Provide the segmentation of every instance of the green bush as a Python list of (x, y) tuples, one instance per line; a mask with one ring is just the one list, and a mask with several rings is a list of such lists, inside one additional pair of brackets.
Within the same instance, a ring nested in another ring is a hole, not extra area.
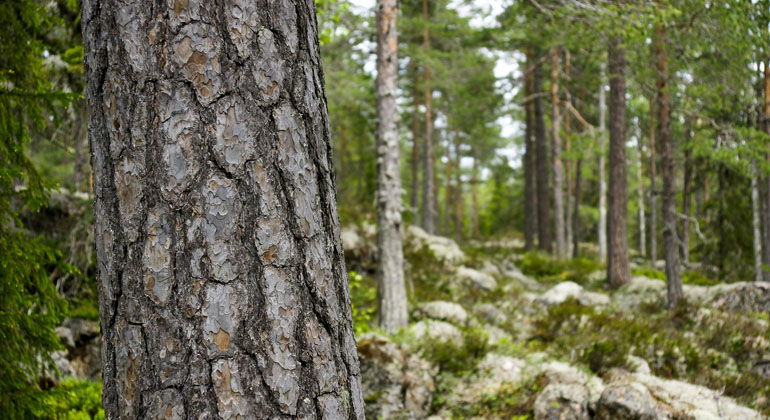
[(564, 261), (559, 261), (552, 257), (543, 253), (537, 252), (529, 252), (524, 254), (522, 260), (518, 263), (523, 273), (535, 277), (541, 282), (552, 283), (567, 281), (572, 281), (579, 284), (584, 285), (589, 282), (589, 276), (593, 273), (604, 268), (603, 264), (596, 260), (584, 257), (572, 259)]
[(371, 330), (374, 317), (377, 308), (376, 293), (376, 288), (373, 279), (365, 278), (359, 273), (352, 271), (348, 274), (352, 314), (355, 334), (359, 335)]
[(439, 368), (440, 372), (447, 372), (458, 375), (462, 375), (471, 372), (476, 366), (479, 361), (491, 350), (488, 341), (488, 334), (482, 329), (467, 327), (461, 328), (462, 336), (462, 343), (458, 345), (450, 341), (423, 342), (421, 346), (422, 353), (425, 358)]
[(101, 398), (102, 390), (102, 382), (84, 381), (71, 378), (66, 378), (58, 386), (48, 390), (42, 400), (42, 409), (35, 413), (38, 418), (51, 418), (59, 420), (78, 420), (105, 419)]

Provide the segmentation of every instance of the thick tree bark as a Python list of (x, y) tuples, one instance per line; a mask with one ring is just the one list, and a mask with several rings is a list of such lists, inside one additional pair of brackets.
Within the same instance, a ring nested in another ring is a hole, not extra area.
[(549, 171), (550, 163), (542, 102), (542, 64), (539, 59), (539, 54), (534, 54), (537, 59), (533, 71), (533, 80), (534, 92), (533, 105), (535, 124), (535, 139), (536, 145), (535, 152), (537, 188), (537, 208), (538, 246), (541, 251), (552, 252), (551, 219), (550, 215), (551, 205), (549, 190)]
[(407, 325), (408, 320), (406, 291), (404, 279), (403, 259), (401, 178), (399, 164), (399, 137), (397, 123), (398, 114), (396, 101), (398, 65), (397, 52), (397, 0), (377, 0), (377, 114), (378, 118), (377, 141), (378, 187), (377, 191), (378, 261), (377, 269), (378, 287), (378, 319), (380, 327), (385, 331), (392, 333)]
[(560, 134), (561, 127), (560, 126), (561, 120), (559, 104), (559, 71), (560, 67), (558, 51), (555, 47), (550, 50), (550, 62), (551, 66), (550, 70), (551, 82), (550, 88), (552, 111), (552, 120), (551, 129), (552, 147), (553, 189), (555, 220), (554, 227), (555, 227), (556, 253), (557, 259), (562, 260), (566, 257), (565, 218), (564, 195), (563, 187), (564, 179), (562, 157), (561, 159), (562, 144)]
[(526, 71), (524, 76), (526, 101), (524, 105), (525, 109), (525, 151), (523, 159), (523, 164), (525, 180), (525, 224), (524, 228), (525, 232), (525, 248), (528, 252), (534, 249), (535, 236), (537, 231), (537, 192), (535, 168), (536, 167), (535, 158), (535, 135), (534, 102), (532, 97), (535, 93), (534, 82), (534, 68), (537, 64), (532, 49), (526, 49)]
[(606, 166), (606, 141), (607, 137), (606, 118), (607, 111), (606, 100), (606, 63), (602, 62), (600, 66), (599, 108), (599, 154), (598, 158), (599, 176), (599, 212), (598, 235), (599, 250), (600, 260), (605, 262), (607, 258), (607, 191)]
[[(432, 91), (430, 85), (430, 66), (426, 61), (423, 65), (423, 91), (425, 110), (425, 115), (423, 163), (423, 227), (426, 232), (433, 234), (436, 229), (435, 225), (437, 219), (436, 206), (433, 149), (433, 126)], [(428, 0), (423, 0), (422, 5), (423, 31), (423, 42), (422, 47), (426, 56), (429, 52), (430, 42), (429, 21), (430, 17)]]
[(668, 82), (669, 75), (666, 31), (664, 27), (659, 25), (656, 29), (656, 58), (657, 82), (658, 138), (660, 144), (663, 187), (663, 208), (664, 230), (663, 228), (668, 298), (668, 306), (672, 308), (683, 295), (679, 263), (679, 241), (677, 233), (677, 218), (675, 197), (674, 172), (674, 141), (671, 126), (671, 103)]
[(610, 122), (609, 164), (610, 168), (609, 180), (608, 225), (608, 267), (607, 277), (609, 286), (614, 289), (630, 281), (630, 271), (629, 267), (626, 218), (627, 214), (627, 200), (626, 159), (625, 142), (626, 126), (625, 73), (626, 61), (619, 37), (615, 36), (609, 40), (608, 67), (610, 78), (610, 95), (609, 100)]
[(143, 1), (125, 3), (86, 0), (83, 5), (85, 59), (95, 191), (95, 224), (103, 351), (103, 401), (107, 418), (364, 418), (343, 251), (340, 242), (327, 113), (313, 3), (278, 0), (267, 3), (216, 1), (163, 3)]

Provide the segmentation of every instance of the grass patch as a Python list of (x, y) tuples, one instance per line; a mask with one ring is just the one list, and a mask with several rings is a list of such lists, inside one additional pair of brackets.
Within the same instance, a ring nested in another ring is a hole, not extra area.
[(529, 252), (524, 254), (521, 260), (518, 264), (524, 274), (531, 276), (544, 283), (555, 283), (567, 281), (572, 281), (578, 284), (585, 285), (589, 283), (591, 274), (597, 271), (604, 269), (604, 265), (598, 261), (593, 259), (584, 257), (572, 259), (564, 261), (559, 261), (552, 257), (546, 254), (538, 252)]

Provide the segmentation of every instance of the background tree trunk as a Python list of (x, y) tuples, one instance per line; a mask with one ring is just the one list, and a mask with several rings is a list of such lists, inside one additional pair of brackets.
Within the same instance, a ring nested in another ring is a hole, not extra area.
[(478, 238), (480, 234), (479, 227), (479, 210), (478, 187), (479, 183), (482, 182), (479, 178), (478, 163), (478, 158), (474, 156), (471, 171), (471, 234), (474, 238)]
[(752, 164), (751, 188), (752, 210), (752, 221), (753, 243), (754, 259), (755, 281), (761, 281), (764, 279), (762, 267), (762, 236), (760, 218), (759, 190), (758, 185), (756, 164)]
[(377, 138), (378, 185), (377, 194), (377, 243), (379, 256), (377, 268), (378, 288), (378, 319), (380, 327), (385, 331), (392, 333), (407, 325), (408, 320), (406, 291), (404, 280), (403, 259), (401, 177), (399, 165), (399, 136), (397, 124), (398, 113), (396, 100), (398, 67), (397, 48), (397, 0), (377, 0), (377, 113), (378, 117)]
[(535, 123), (536, 159), (537, 198), (538, 242), (539, 249), (548, 252), (552, 252), (551, 222), (550, 213), (551, 207), (551, 203), (549, 191), (549, 163), (548, 148), (542, 103), (542, 64), (539, 57), (540, 54), (536, 53), (536, 64), (533, 69), (533, 74), (534, 96), (533, 103)]
[[(765, 206), (763, 210), (763, 224), (764, 236), (763, 259), (764, 265), (770, 265), (770, 176), (763, 177), (763, 187), (765, 194)], [(765, 132), (770, 136), (770, 58), (764, 62), (764, 110), (763, 112)], [(763, 276), (765, 281), (770, 281), (770, 271), (765, 271)], [(770, 161), (770, 155), (765, 155), (766, 160)]]
[(559, 57), (557, 48), (555, 47), (550, 50), (551, 78), (551, 84), (550, 88), (552, 109), (552, 129), (551, 133), (552, 141), (552, 155), (551, 153), (554, 180), (553, 185), (555, 219), (556, 259), (563, 260), (566, 256), (565, 219), (564, 194), (563, 187), (564, 182), (563, 165), (561, 156), (562, 146), (560, 134), (560, 127), (561, 119), (559, 105)]
[(638, 144), (638, 159), (637, 176), (639, 184), (639, 188), (637, 196), (638, 204), (639, 241), (639, 251), (642, 256), (646, 256), (646, 231), (645, 202), (644, 179), (643, 175), (644, 151), (642, 132), (642, 128), (640, 125), (639, 129)]
[(664, 227), (663, 234), (664, 238), (668, 302), (669, 307), (673, 307), (683, 295), (680, 273), (679, 260), (679, 241), (677, 233), (677, 221), (674, 178), (674, 141), (671, 129), (671, 105), (668, 81), (668, 61), (666, 31), (664, 27), (659, 25), (656, 29), (657, 87), (658, 131), (658, 139), (660, 143), (662, 173), (663, 183), (663, 205)]
[(524, 105), (525, 109), (525, 147), (524, 160), (525, 192), (525, 248), (528, 252), (534, 249), (534, 243), (537, 230), (537, 188), (535, 174), (536, 163), (535, 160), (535, 136), (534, 101), (532, 97), (535, 93), (534, 84), (534, 66), (536, 66), (535, 58), (532, 50), (527, 48), (526, 52), (527, 64), (525, 75), (525, 95), (526, 101)]
[[(692, 178), (692, 160), (690, 150), (686, 148), (684, 155), (685, 162), (684, 167), (682, 201), (682, 212), (684, 216), (682, 221), (681, 244), (681, 250), (682, 260), (685, 267), (689, 264), (690, 227)], [(687, 132), (685, 138), (690, 139), (690, 127), (688, 122), (685, 128)]]
[[(436, 233), (436, 208), (433, 149), (433, 126), (432, 91), (430, 85), (430, 66), (426, 61), (423, 65), (423, 96), (425, 108), (425, 117), (423, 165), (423, 227), (425, 231), (432, 234)], [(428, 0), (423, 0), (422, 4), (423, 32), (423, 49), (426, 56), (429, 52), (430, 42), (429, 21), (430, 17)]]
[(145, 2), (124, 3), (84, 1), (82, 14), (95, 191), (95, 225), (103, 352), (103, 403), (107, 418), (364, 418), (343, 251), (340, 244), (330, 139), (313, 3), (278, 0), (262, 4), (243, 2), (237, 15), (233, 4), (208, 0), (201, 4), (180, 2), (164, 11)]
[(606, 118), (607, 111), (606, 98), (606, 63), (602, 62), (600, 66), (599, 110), (599, 137), (598, 141), (599, 153), (598, 159), (599, 185), (599, 216), (598, 231), (599, 253), (601, 262), (605, 262), (607, 258), (607, 191), (606, 168), (606, 141), (607, 137)]
[(653, 267), (657, 269), (657, 214), (657, 160), (658, 156), (656, 136), (656, 129), (654, 113), (654, 106), (651, 104), (649, 112), (649, 121), (650, 167), (650, 227), (649, 231), (650, 243), (650, 260)]
[(627, 283), (630, 279), (630, 273), (628, 257), (627, 230), (626, 222), (627, 210), (627, 191), (626, 168), (625, 137), (626, 124), (625, 75), (626, 62), (624, 52), (621, 46), (619, 37), (615, 36), (609, 40), (608, 66), (610, 77), (610, 96), (609, 100), (610, 124), (609, 162), (610, 170), (609, 178), (608, 229), (608, 271), (607, 278), (610, 287), (615, 288)]
[(412, 89), (413, 105), (411, 120), (412, 148), (411, 163), (411, 180), (410, 203), (413, 216), (412, 220), (414, 224), (419, 224), (419, 196), (420, 184), (419, 179), (420, 159), (419, 146), (420, 134), (419, 101), (418, 70), (416, 65), (413, 65), (413, 85)]

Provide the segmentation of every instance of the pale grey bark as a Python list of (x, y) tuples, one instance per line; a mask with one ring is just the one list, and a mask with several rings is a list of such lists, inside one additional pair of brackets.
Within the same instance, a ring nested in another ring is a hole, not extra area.
[(82, 15), (95, 192), (95, 222), (103, 351), (103, 403), (108, 418), (214, 418), (363, 418), (363, 406), (343, 254), (340, 243), (327, 115), (313, 1), (277, 0), (261, 3), (236, 0), (225, 1), (113, 2), (85, 0)]
[(606, 63), (602, 62), (600, 66), (599, 110), (599, 157), (598, 161), (599, 171), (599, 214), (598, 233), (599, 251), (600, 261), (605, 262), (607, 258), (607, 190), (606, 167), (606, 147), (607, 139), (606, 116), (607, 112), (606, 97)]
[(397, 0), (377, 0), (377, 114), (378, 118), (377, 135), (377, 154), (378, 176), (377, 203), (377, 240), (379, 256), (377, 270), (378, 284), (379, 324), (382, 329), (392, 333), (405, 326), (408, 320), (406, 291), (404, 281), (402, 233), (402, 196), (399, 163), (399, 143), (397, 121), (397, 106), (396, 102), (398, 62), (397, 55)]
[(764, 281), (764, 276), (762, 268), (762, 234), (760, 220), (761, 211), (760, 208), (759, 189), (758, 184), (756, 163), (752, 162), (751, 190), (752, 208), (752, 223), (754, 259), (755, 281)]
[(561, 156), (562, 147), (560, 133), (560, 127), (561, 119), (559, 105), (559, 61), (558, 50), (554, 47), (551, 51), (550, 56), (551, 60), (551, 84), (552, 124), (552, 164), (554, 180), (553, 181), (553, 190), (554, 198), (556, 255), (557, 259), (561, 260), (565, 258), (567, 253), (565, 234), (565, 213), (563, 183), (564, 183), (563, 164)]

